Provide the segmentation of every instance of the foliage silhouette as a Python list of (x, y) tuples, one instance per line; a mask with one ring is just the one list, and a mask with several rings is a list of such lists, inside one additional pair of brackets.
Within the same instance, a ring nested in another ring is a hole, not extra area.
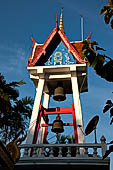
[(21, 99), (17, 99), (19, 98), (19, 92), (17, 89), (19, 86), (25, 84), (22, 80), (18, 82), (13, 81), (15, 82), (6, 83), (6, 80), (5, 80), (3, 75), (1, 73), (0, 76), (0, 138), (5, 144), (15, 138), (18, 133), (24, 134), (28, 127), (29, 121), (31, 114), (33, 103), (33, 99), (30, 97), (26, 97)]
[(103, 14), (104, 12), (104, 20), (106, 24), (109, 24), (110, 23), (112, 30), (113, 28), (113, 19), (111, 19), (113, 15), (113, 0), (108, 0), (108, 4), (102, 7), (101, 11), (100, 9), (100, 14)]

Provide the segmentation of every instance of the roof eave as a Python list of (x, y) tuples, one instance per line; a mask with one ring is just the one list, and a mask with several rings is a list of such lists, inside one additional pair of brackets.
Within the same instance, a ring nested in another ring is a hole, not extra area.
[(52, 40), (53, 38), (56, 34), (57, 33), (58, 33), (60, 37), (62, 42), (64, 43), (67, 48), (69, 53), (71, 53), (73, 57), (74, 57), (77, 62), (77, 63), (81, 64), (85, 64), (86, 63), (85, 60), (83, 60), (79, 54), (72, 45), (67, 38), (64, 32), (57, 27), (55, 27), (48, 37), (47, 39), (39, 50), (39, 51), (36, 56), (36, 57), (32, 59), (29, 57), (28, 64), (27, 66), (30, 67), (35, 66), (38, 61), (43, 54), (46, 55), (46, 49)]
[(59, 30), (58, 33), (61, 38), (61, 39), (67, 48), (69, 53), (71, 53), (75, 59), (79, 64), (85, 64), (86, 63), (85, 60), (83, 60), (79, 54), (71, 44), (67, 38), (65, 34), (62, 30)]

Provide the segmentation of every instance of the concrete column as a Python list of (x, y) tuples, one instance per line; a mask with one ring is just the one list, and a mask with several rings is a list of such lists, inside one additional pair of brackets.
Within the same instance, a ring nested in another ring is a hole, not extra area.
[(72, 91), (73, 97), (75, 110), (75, 114), (77, 127), (78, 139), (78, 143), (83, 143), (85, 142), (85, 138), (83, 132), (83, 126), (82, 113), (81, 109), (80, 98), (78, 86), (77, 76), (76, 72), (73, 72), (71, 78), (72, 85), (72, 89), (73, 93)]
[[(38, 142), (40, 144), (44, 143), (43, 142), (45, 130), (45, 127), (40, 127), (39, 135)], [(49, 105), (49, 103), (50, 95), (46, 93), (44, 93), (43, 107), (47, 109)], [(39, 124), (45, 124), (45, 122), (42, 116), (41, 119), (41, 123)]]
[(44, 79), (39, 79), (38, 86), (36, 89), (36, 94), (34, 104), (32, 113), (31, 118), (30, 125), (29, 126), (29, 130), (26, 143), (28, 144), (32, 144), (34, 136), (36, 125), (37, 118), (39, 113), (39, 106), (40, 106), (43, 93), (44, 83)]

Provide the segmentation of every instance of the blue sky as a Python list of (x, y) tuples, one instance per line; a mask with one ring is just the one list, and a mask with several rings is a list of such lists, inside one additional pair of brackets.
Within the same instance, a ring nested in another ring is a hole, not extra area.
[[(112, 31), (109, 25), (105, 25), (104, 21), (103, 16), (99, 14), (101, 7), (107, 3), (107, 0), (97, 0), (93, 1), (89, 0), (78, 0), (80, 1), (72, 0), (22, 0), (5, 0), (0, 2), (0, 71), (5, 77), (7, 81), (20, 80), (24, 80), (27, 84), (20, 88), (20, 97), (30, 96), (34, 97), (35, 91), (34, 86), (29, 77), (26, 67), (28, 58), (31, 53), (32, 42), (30, 37), (32, 33), (35, 40), (39, 43), (43, 43), (47, 38), (55, 26), (56, 22), (56, 11), (58, 11), (58, 15), (60, 18), (60, 9), (63, 5), (64, 9), (63, 12), (64, 26), (65, 32), (67, 37), (70, 41), (81, 40), (80, 19), (81, 13), (84, 17), (84, 40), (92, 31), (92, 40), (96, 40), (100, 46), (107, 50), (106, 54), (112, 58), (113, 58), (113, 49), (112, 51), (113, 43), (113, 29)], [(88, 68), (88, 93), (81, 94), (81, 101), (83, 113), (84, 123), (85, 128), (86, 125), (91, 118), (97, 114), (100, 118), (99, 123), (97, 129), (98, 139), (98, 143), (101, 136), (103, 135), (107, 138), (107, 142), (113, 139), (112, 131), (113, 127), (109, 125), (110, 120), (108, 114), (103, 115), (102, 110), (104, 106), (107, 99), (113, 99), (113, 84), (106, 81), (98, 76), (94, 72), (92, 68)], [(89, 142), (92, 142), (94, 138), (93, 134), (91, 134), (85, 140)]]

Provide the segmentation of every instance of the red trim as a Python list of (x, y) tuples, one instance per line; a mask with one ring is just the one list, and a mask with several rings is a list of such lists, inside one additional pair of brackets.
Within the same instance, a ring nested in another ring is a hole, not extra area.
[(65, 123), (62, 125), (67, 126), (73, 126), (73, 123)]
[(71, 44), (62, 30), (59, 30), (58, 33), (60, 36), (63, 43), (64, 43), (68, 50), (68, 52), (72, 54), (76, 61), (80, 64), (85, 64), (85, 60), (81, 59), (81, 56), (79, 54)]
[[(75, 124), (71, 123), (64, 123), (63, 126), (73, 126)], [(52, 126), (52, 124), (41, 124), (42, 127), (45, 127)]]
[(77, 129), (76, 120), (75, 113), (74, 102), (72, 105), (73, 110), (72, 114), (73, 118), (74, 132), (75, 136), (75, 143), (78, 144), (78, 136)]
[(33, 43), (32, 47), (33, 49), (36, 42), (33, 38), (32, 34), (31, 33), (31, 38)]
[(39, 111), (39, 116), (37, 120), (36, 129), (35, 127), (36, 130), (34, 134), (33, 143), (34, 144), (36, 144), (39, 130), (41, 120), (42, 112), (43, 111)]
[(42, 127), (48, 127), (50, 125), (48, 124), (41, 124)]
[(58, 108), (51, 108), (44, 110), (44, 113), (45, 115), (48, 114), (46, 115), (51, 114), (71, 114), (73, 110), (72, 109), (71, 107), (65, 107), (63, 108), (59, 108), (59, 111)]
[(55, 35), (57, 31), (57, 28), (54, 28), (53, 31), (52, 31), (47, 39), (40, 49), (37, 55), (34, 59), (32, 63), (34, 65), (35, 65), (41, 56), (41, 55), (46, 53), (46, 49), (49, 44)]
[[(30, 57), (29, 55), (28, 62), (28, 66), (32, 66), (32, 59), (33, 51), (32, 49), (32, 53)], [(31, 33), (31, 37), (33, 44), (32, 45), (33, 50), (36, 42), (33, 38), (32, 34)]]
[(34, 60), (30, 62), (29, 61), (28, 66), (35, 66), (35, 65), (39, 59), (42, 55), (43, 53), (45, 56), (46, 52), (46, 49), (50, 43), (57, 32), (58, 32), (59, 36), (60, 36), (61, 40), (64, 44), (68, 50), (68, 52), (72, 54), (75, 59), (80, 64), (85, 64), (85, 59), (84, 61), (76, 50), (71, 44), (67, 38), (65, 34), (62, 30), (58, 30), (57, 26), (56, 28), (54, 28), (52, 32), (50, 34), (47, 39), (39, 50), (37, 54), (33, 59)]
[(44, 135), (43, 142), (45, 145), (46, 143), (46, 139), (47, 135), (48, 127), (45, 127)]

